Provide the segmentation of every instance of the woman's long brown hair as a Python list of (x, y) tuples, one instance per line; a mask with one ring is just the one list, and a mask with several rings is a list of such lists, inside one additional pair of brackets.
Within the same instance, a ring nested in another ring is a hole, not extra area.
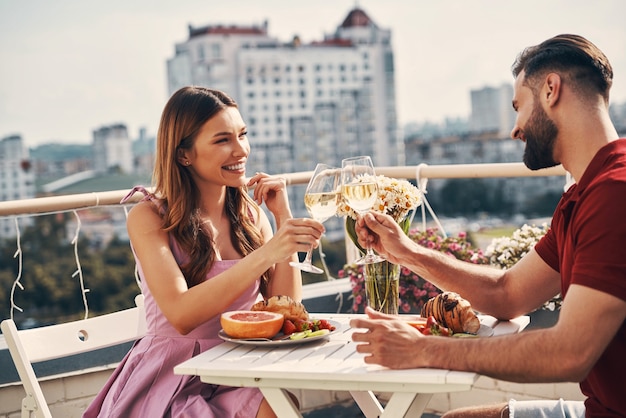
[[(197, 134), (205, 122), (227, 107), (237, 107), (236, 102), (223, 92), (202, 87), (193, 86), (182, 88), (173, 94), (167, 103), (163, 111), (157, 136), (155, 167), (153, 173), (154, 195), (164, 202), (163, 229), (170, 233), (189, 257), (189, 261), (180, 267), (190, 287), (202, 282), (216, 260), (215, 246), (211, 233), (203, 224), (199, 211), (200, 193), (187, 168), (180, 164), (177, 160), (179, 149), (191, 149)], [(230, 237), (234, 247), (242, 257), (263, 245), (263, 237), (254, 223), (253, 216), (259, 217), (260, 210), (258, 206), (249, 196), (245, 187), (234, 188), (227, 187), (225, 205), (225, 210), (230, 221), (231, 231)], [(265, 297), (269, 278), (269, 270), (262, 275), (261, 292)]]

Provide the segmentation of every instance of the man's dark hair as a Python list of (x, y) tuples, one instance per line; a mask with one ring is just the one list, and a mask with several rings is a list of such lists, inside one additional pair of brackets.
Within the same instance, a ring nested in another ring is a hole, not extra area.
[(538, 45), (528, 47), (519, 54), (512, 66), (512, 72), (515, 78), (523, 71), (524, 75), (524, 83), (534, 91), (537, 86), (536, 82), (542, 79), (544, 75), (550, 72), (557, 72), (564, 78), (565, 82), (569, 82), (574, 90), (584, 95), (595, 94), (600, 94), (608, 104), (609, 92), (612, 85), (613, 71), (608, 59), (600, 49), (582, 36), (569, 34), (562, 34), (549, 39)]

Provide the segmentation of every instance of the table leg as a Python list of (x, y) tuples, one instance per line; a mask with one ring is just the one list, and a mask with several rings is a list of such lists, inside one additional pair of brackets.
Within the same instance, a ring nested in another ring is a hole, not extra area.
[(276, 415), (282, 418), (302, 418), (302, 415), (296, 405), (295, 405), (285, 389), (265, 387), (259, 387), (260, 390)]
[(420, 417), (433, 394), (418, 394), (401, 392), (392, 394), (384, 409), (384, 411), (381, 417)]
[(382, 406), (372, 391), (350, 391), (351, 395), (361, 410), (364, 414), (366, 418), (377, 418), (381, 416), (383, 412)]

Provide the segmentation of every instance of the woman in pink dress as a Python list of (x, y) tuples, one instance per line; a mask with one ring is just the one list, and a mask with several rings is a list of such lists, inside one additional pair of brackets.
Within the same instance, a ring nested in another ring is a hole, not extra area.
[[(231, 310), (249, 309), (259, 296), (287, 295), (301, 301), (301, 272), (289, 266), (289, 262), (297, 259), (297, 253), (318, 245), (323, 229), (322, 224), (311, 219), (294, 219), (289, 208), (285, 180), (258, 172), (248, 180), (245, 176), (246, 163), (250, 150), (245, 124), (234, 101), (224, 93), (200, 87), (185, 87), (175, 93), (165, 106), (158, 131), (153, 194), (140, 187), (133, 189), (129, 195), (138, 190), (148, 195), (129, 212), (127, 225), (132, 246), (139, 269), (146, 310), (147, 335), (136, 343), (117, 368), (85, 413), (83, 417), (275, 417), (274, 413), (257, 388), (234, 388), (202, 383), (197, 377), (173, 375), (173, 366), (221, 342), (218, 337), (220, 313)], [(263, 202), (275, 218), (276, 230), (274, 235), (267, 215), (258, 207)], [(246, 193), (249, 186), (254, 186), (253, 198)]]

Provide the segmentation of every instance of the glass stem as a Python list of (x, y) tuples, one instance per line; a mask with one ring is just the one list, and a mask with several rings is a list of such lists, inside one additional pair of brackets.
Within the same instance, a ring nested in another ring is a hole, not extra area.
[(308, 251), (307, 250), (306, 256), (303, 262), (303, 264), (310, 266), (312, 265), (312, 253), (313, 247), (311, 246)]

